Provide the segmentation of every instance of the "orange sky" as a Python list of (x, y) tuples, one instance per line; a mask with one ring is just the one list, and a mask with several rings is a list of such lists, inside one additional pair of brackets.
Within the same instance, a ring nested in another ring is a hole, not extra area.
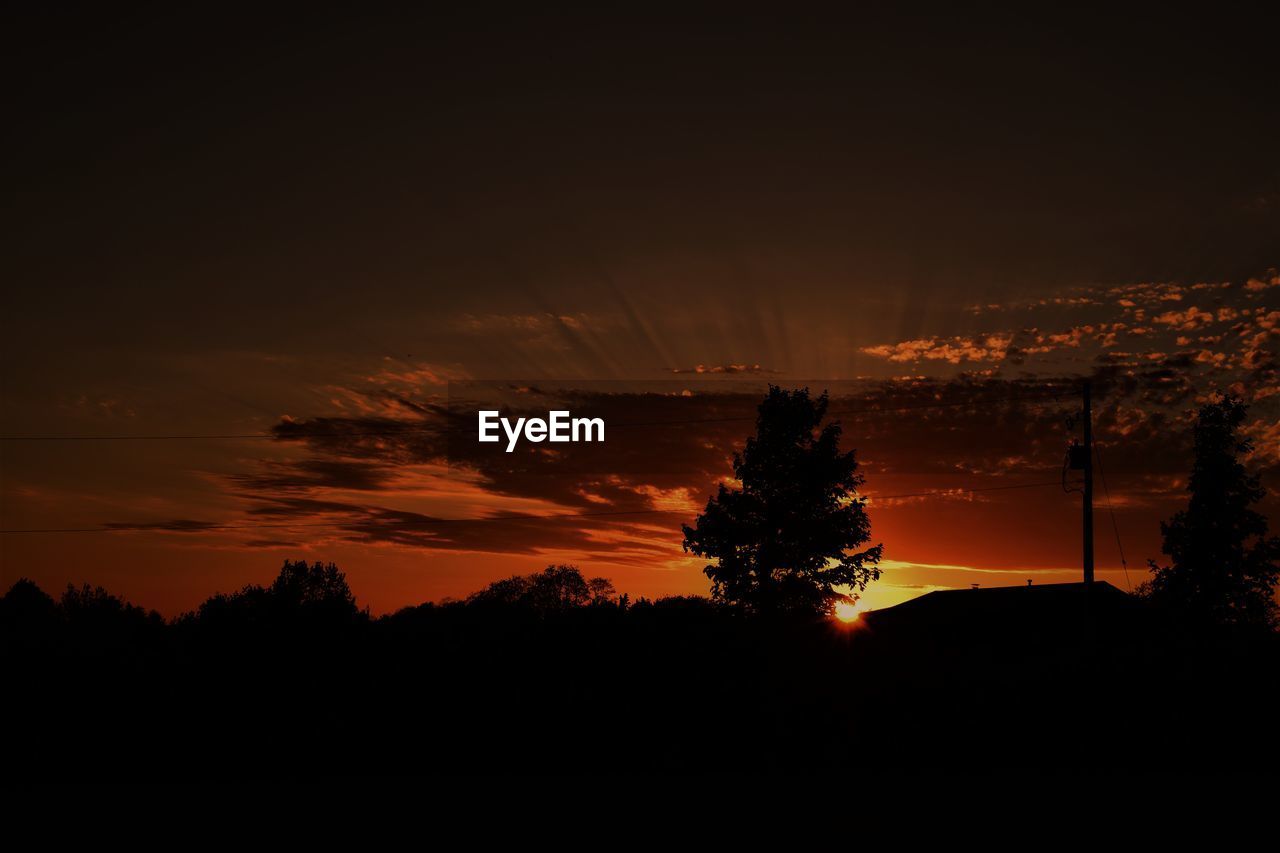
[[(1271, 30), (1235, 20), (1108, 12), (1107, 27), (1056, 13), (1052, 22), (968, 8), (927, 16), (859, 6), (820, 15), (622, 14), (489, 13), (420, 7), (255, 12), (253, 23), (172, 5), (131, 11), (26, 9), (12, 51), (14, 154), (6, 160), (0, 320), (0, 437), (179, 436), (159, 440), (0, 441), (0, 526), (7, 530), (115, 527), (113, 532), (0, 535), (0, 581), (29, 576), (51, 591), (87, 580), (172, 616), (216, 592), (268, 581), (287, 557), (338, 561), (373, 612), (469, 592), (498, 577), (570, 561), (636, 595), (707, 592), (699, 564), (680, 553), (680, 529), (723, 476), (750, 420), (706, 422), (706, 413), (746, 412), (766, 382), (832, 387), (834, 411), (978, 399), (978, 406), (845, 415), (845, 442), (863, 462), (875, 540), (885, 543), (886, 575), (867, 595), (876, 606), (934, 588), (1073, 579), (1080, 565), (1078, 497), (1053, 486), (884, 500), (884, 495), (1056, 481), (1071, 400), (1037, 406), (987, 402), (1092, 378), (1098, 392), (1097, 433), (1132, 584), (1159, 549), (1159, 520), (1177, 508), (1187, 465), (1187, 418), (1197, 402), (1228, 389), (1246, 398), (1272, 517), (1277, 486), (1280, 190)], [(612, 421), (695, 420), (683, 428), (609, 433), (606, 459), (516, 473), (481, 457), (451, 465), (438, 435), (451, 382), (505, 379), (580, 383), (575, 405), (608, 407)], [(444, 524), (440, 519), (684, 507), (678, 514)], [(1096, 527), (1099, 576), (1126, 586), (1102, 490)], [(644, 382), (668, 382), (671, 397), (639, 397)]]
[[(116, 533), (13, 534), (2, 537), (5, 583), (26, 575), (50, 589), (90, 580), (171, 615), (194, 606), (210, 593), (267, 581), (284, 558), (335, 560), (346, 570), (361, 601), (377, 613), (424, 600), (463, 595), (496, 578), (566, 561), (611, 579), (632, 596), (707, 592), (700, 562), (681, 553), (679, 524), (690, 522), (720, 478), (730, 476), (728, 456), (750, 431), (754, 403), (765, 383), (823, 385), (866, 472), (874, 539), (885, 543), (885, 577), (867, 593), (867, 606), (884, 606), (934, 588), (1073, 580), (1080, 574), (1079, 499), (1057, 485), (1075, 397), (1044, 398), (1090, 375), (1097, 389), (1095, 423), (1110, 492), (1098, 487), (1097, 552), (1099, 576), (1123, 588), (1143, 580), (1146, 558), (1159, 556), (1158, 522), (1178, 507), (1188, 458), (1187, 419), (1196, 402), (1224, 389), (1241, 393), (1255, 405), (1249, 431), (1259, 442), (1251, 462), (1272, 480), (1279, 464), (1274, 357), (1280, 314), (1271, 308), (1280, 277), (1270, 274), (1236, 282), (1079, 287), (1026, 304), (955, 305), (966, 331), (901, 340), (866, 338), (842, 342), (865, 378), (806, 380), (760, 362), (674, 364), (655, 380), (570, 381), (521, 395), (575, 393), (578, 410), (600, 411), (615, 428), (587, 462), (559, 458), (520, 474), (506, 457), (450, 457), (439, 433), (417, 428), (441, 423), (467, 393), (466, 367), (388, 355), (363, 365), (303, 361), (265, 353), (222, 354), (220, 367), (156, 365), (173, 382), (100, 388), (58, 397), (41, 418), (6, 430), (6, 435), (201, 436), (272, 434), (270, 439), (202, 438), (4, 442), (3, 512), (7, 529), (129, 527)], [(577, 358), (579, 376), (594, 363), (625, 362), (637, 328), (672, 342), (663, 317), (490, 316), (482, 323), (468, 313), (451, 322), (479, 346), (498, 333), (521, 361)], [(440, 524), (439, 520), (503, 515), (557, 515), (635, 509), (672, 510), (672, 514)], [(232, 394), (262, 403), (241, 414), (224, 402)], [(1108, 497), (1129, 563), (1128, 577), (1122, 572)], [(675, 430), (651, 423), (691, 421)]]

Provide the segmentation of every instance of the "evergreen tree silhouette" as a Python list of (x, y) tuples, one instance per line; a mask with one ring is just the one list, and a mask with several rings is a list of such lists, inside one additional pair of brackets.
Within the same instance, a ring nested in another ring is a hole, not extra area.
[(756, 431), (741, 454), (734, 454), (733, 468), (740, 487), (721, 486), (693, 527), (684, 526), (684, 550), (716, 561), (703, 569), (712, 582), (712, 598), (757, 613), (789, 612), (827, 615), (839, 600), (855, 600), (869, 582), (878, 578), (882, 545), (855, 552), (871, 538), (865, 500), (855, 496), (863, 481), (854, 452), (840, 452), (841, 427), (837, 422), (820, 427), (828, 407), (827, 393), (812, 399), (807, 388), (789, 391), (772, 385), (758, 409)]
[(1267, 519), (1251, 507), (1266, 494), (1256, 475), (1248, 474), (1239, 457), (1252, 451), (1252, 442), (1239, 432), (1248, 408), (1239, 400), (1231, 397), (1201, 407), (1194, 429), (1194, 463), (1188, 485), (1189, 506), (1162, 524), (1163, 552), (1172, 559), (1168, 567), (1149, 560), (1152, 577), (1142, 589), (1152, 600), (1168, 605), (1195, 621), (1206, 624), (1275, 625), (1277, 613), (1274, 590), (1280, 571), (1280, 538), (1268, 536)]

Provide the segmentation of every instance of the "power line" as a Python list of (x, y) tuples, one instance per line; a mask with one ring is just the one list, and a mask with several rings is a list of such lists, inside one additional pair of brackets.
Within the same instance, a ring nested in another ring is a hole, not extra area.
[[(0, 530), (1, 535), (151, 532), (188, 534), (218, 531), (308, 527), (339, 527), (360, 521), (334, 521), (243, 524), (209, 524), (194, 522), (183, 525), (144, 524), (91, 527), (38, 528)], [(653, 515), (687, 515), (691, 510), (641, 509), (627, 510), (545, 514), (526, 514), (464, 518), (426, 518), (400, 524), (407, 527), (462, 523), (485, 523), (511, 521)], [(871, 500), (882, 500), (937, 496), (953, 496), (959, 493), (985, 492), (1043, 487), (1057, 485), (1056, 481), (938, 490), (888, 495), (858, 495)], [(394, 529), (396, 524), (388, 524), (370, 518), (363, 523)]]
[(1118, 550), (1125, 576), (1127, 590), (1133, 592), (1127, 568), (1127, 562), (1125, 558), (1119, 530), (1113, 504), (1110, 497), (1100, 452), (1096, 442), (1093, 447), (1096, 461), (1097, 460), (1100, 477), (1104, 490), (1104, 494), (1113, 527)]
[[(888, 413), (926, 409), (968, 407), (996, 403), (1026, 400), (1055, 400), (1074, 395), (1074, 391), (1048, 395), (1004, 397), (1000, 399), (941, 402), (893, 407), (869, 408), (828, 411), (826, 417), (838, 417), (844, 415), (860, 415)], [(670, 426), (704, 423), (755, 421), (757, 415), (673, 421), (662, 421), (613, 424), (609, 428), (633, 427)]]
[(427, 425), (410, 424), (394, 429), (374, 431), (283, 434), (270, 433), (178, 434), (85, 435), (36, 435), (0, 436), (0, 441), (10, 442), (71, 441), (150, 441), (181, 440), (284, 440), (292, 438), (322, 438), (327, 437), (338, 438), (380, 436), (399, 434), (428, 428)]
[[(395, 523), (388, 524), (375, 519), (355, 519), (346, 521), (334, 520), (319, 522), (298, 522), (239, 524), (219, 524), (194, 522), (184, 526), (179, 524), (168, 526), (161, 524), (118, 525), (102, 527), (82, 527), (15, 529), (0, 530), (0, 534), (90, 533), (145, 532), (178, 533), (199, 533), (209, 531), (341, 526), (362, 523), (391, 528), (397, 527)], [(683, 510), (664, 510), (648, 509), (578, 513), (540, 514), (523, 514), (469, 518), (435, 518), (427, 517), (409, 522), (402, 522), (399, 526), (418, 526), (460, 523), (474, 523), (528, 520), (545, 520), (632, 515), (649, 515), (683, 513)]]
[(1045, 481), (1035, 483), (1013, 484), (985, 487), (961, 488), (892, 495), (869, 495), (865, 496), (872, 500), (881, 500), (933, 496), (944, 496), (953, 495), (957, 493), (985, 492), (1032, 488), (1060, 485), (1057, 481)]
[[(405, 434), (420, 430), (441, 429), (437, 424), (405, 424), (397, 427), (377, 430), (274, 433), (153, 434), (99, 435), (90, 434), (68, 435), (32, 435), (0, 436), (0, 442), (117, 441), (241, 440), (264, 440), (281, 441), (293, 439), (378, 437)], [(838, 410), (826, 413), (829, 418), (845, 415), (869, 415), (928, 409), (968, 407), (1026, 400), (1051, 401), (1073, 396), (1075, 392), (1060, 392), (1046, 395), (1013, 395), (994, 399), (928, 403), (890, 407), (880, 407)], [(678, 426), (698, 424), (755, 421), (756, 415), (696, 419), (616, 423), (608, 425), (610, 429), (624, 428)]]
[(172, 440), (221, 440), (280, 439), (277, 435), (266, 433), (248, 433), (244, 434), (148, 434), (126, 435), (38, 435), (0, 436), (0, 441), (13, 442), (63, 441), (149, 441)]

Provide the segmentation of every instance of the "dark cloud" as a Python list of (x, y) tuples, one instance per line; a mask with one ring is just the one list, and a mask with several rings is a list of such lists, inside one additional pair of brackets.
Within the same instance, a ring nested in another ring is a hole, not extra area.
[[(752, 430), (759, 388), (728, 389), (690, 395), (545, 389), (513, 386), (511, 396), (530, 412), (542, 411), (553, 396), (574, 409), (607, 418), (606, 454), (491, 452), (470, 440), (453, 453), (440, 436), (466, 406), (434, 411), (434, 422), (345, 419), (292, 422), (279, 433), (308, 447), (313, 456), (296, 462), (271, 462), (263, 475), (238, 479), (253, 516), (273, 521), (303, 519), (325, 523), (344, 540), (431, 549), (525, 552), (558, 549), (632, 556), (652, 548), (654, 518), (590, 517), (463, 522), (387, 507), (377, 500), (357, 503), (323, 498), (333, 490), (358, 490), (393, 498), (405, 488), (400, 478), (431, 469), (473, 484), (494, 499), (534, 500), (568, 514), (665, 508), (675, 495), (683, 511), (655, 518), (669, 529), (664, 548), (678, 540), (677, 524), (694, 514), (719, 479), (730, 475), (730, 456)], [(866, 382), (838, 391), (829, 408), (845, 429), (845, 446), (858, 449), (872, 495), (904, 475), (964, 476), (997, 483), (1058, 474), (1069, 435), (1064, 419), (1078, 410), (1078, 377), (965, 377)], [(1153, 478), (1136, 483), (1134, 490), (1164, 488), (1186, 465), (1185, 413), (1198, 393), (1186, 370), (1193, 362), (1180, 355), (1149, 362), (1099, 365), (1093, 372), (1096, 432), (1101, 446), (1125, 448), (1110, 464), (1113, 475)]]
[(395, 469), (391, 464), (351, 458), (331, 457), (315, 457), (307, 459), (284, 462), (271, 460), (260, 463), (261, 473), (232, 476), (232, 480), (246, 489), (268, 491), (292, 491), (322, 488), (373, 491), (388, 487), (394, 479)]
[(115, 530), (158, 531), (176, 532), (180, 533), (187, 532), (197, 533), (217, 529), (226, 525), (217, 522), (186, 519), (175, 519), (166, 521), (154, 522), (107, 522), (104, 527)]
[(527, 553), (545, 550), (575, 550), (596, 554), (637, 557), (669, 550), (649, 542), (627, 540), (628, 535), (652, 537), (652, 530), (645, 527), (666, 516), (644, 515), (631, 519), (614, 515), (602, 517), (572, 516), (565, 513), (505, 513), (460, 520), (371, 505), (286, 497), (266, 497), (249, 513), (268, 524), (286, 526), (293, 518), (309, 526), (325, 525), (336, 538), (355, 543), (396, 545), (414, 548), (509, 553)]

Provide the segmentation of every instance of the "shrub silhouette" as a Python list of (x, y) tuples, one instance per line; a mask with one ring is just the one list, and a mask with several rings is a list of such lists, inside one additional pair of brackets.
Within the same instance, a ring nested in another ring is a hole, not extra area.
[(788, 391), (772, 385), (758, 409), (755, 437), (749, 438), (743, 453), (734, 455), (733, 471), (741, 486), (733, 489), (722, 484), (693, 527), (684, 526), (684, 550), (717, 561), (703, 569), (712, 582), (713, 599), (759, 613), (784, 612), (827, 615), (840, 600), (854, 601), (869, 582), (878, 578), (882, 545), (855, 552), (871, 538), (864, 500), (855, 496), (863, 482), (853, 450), (842, 453), (838, 447), (842, 431), (838, 422), (819, 428), (829, 406), (827, 393), (813, 400), (807, 389)]

